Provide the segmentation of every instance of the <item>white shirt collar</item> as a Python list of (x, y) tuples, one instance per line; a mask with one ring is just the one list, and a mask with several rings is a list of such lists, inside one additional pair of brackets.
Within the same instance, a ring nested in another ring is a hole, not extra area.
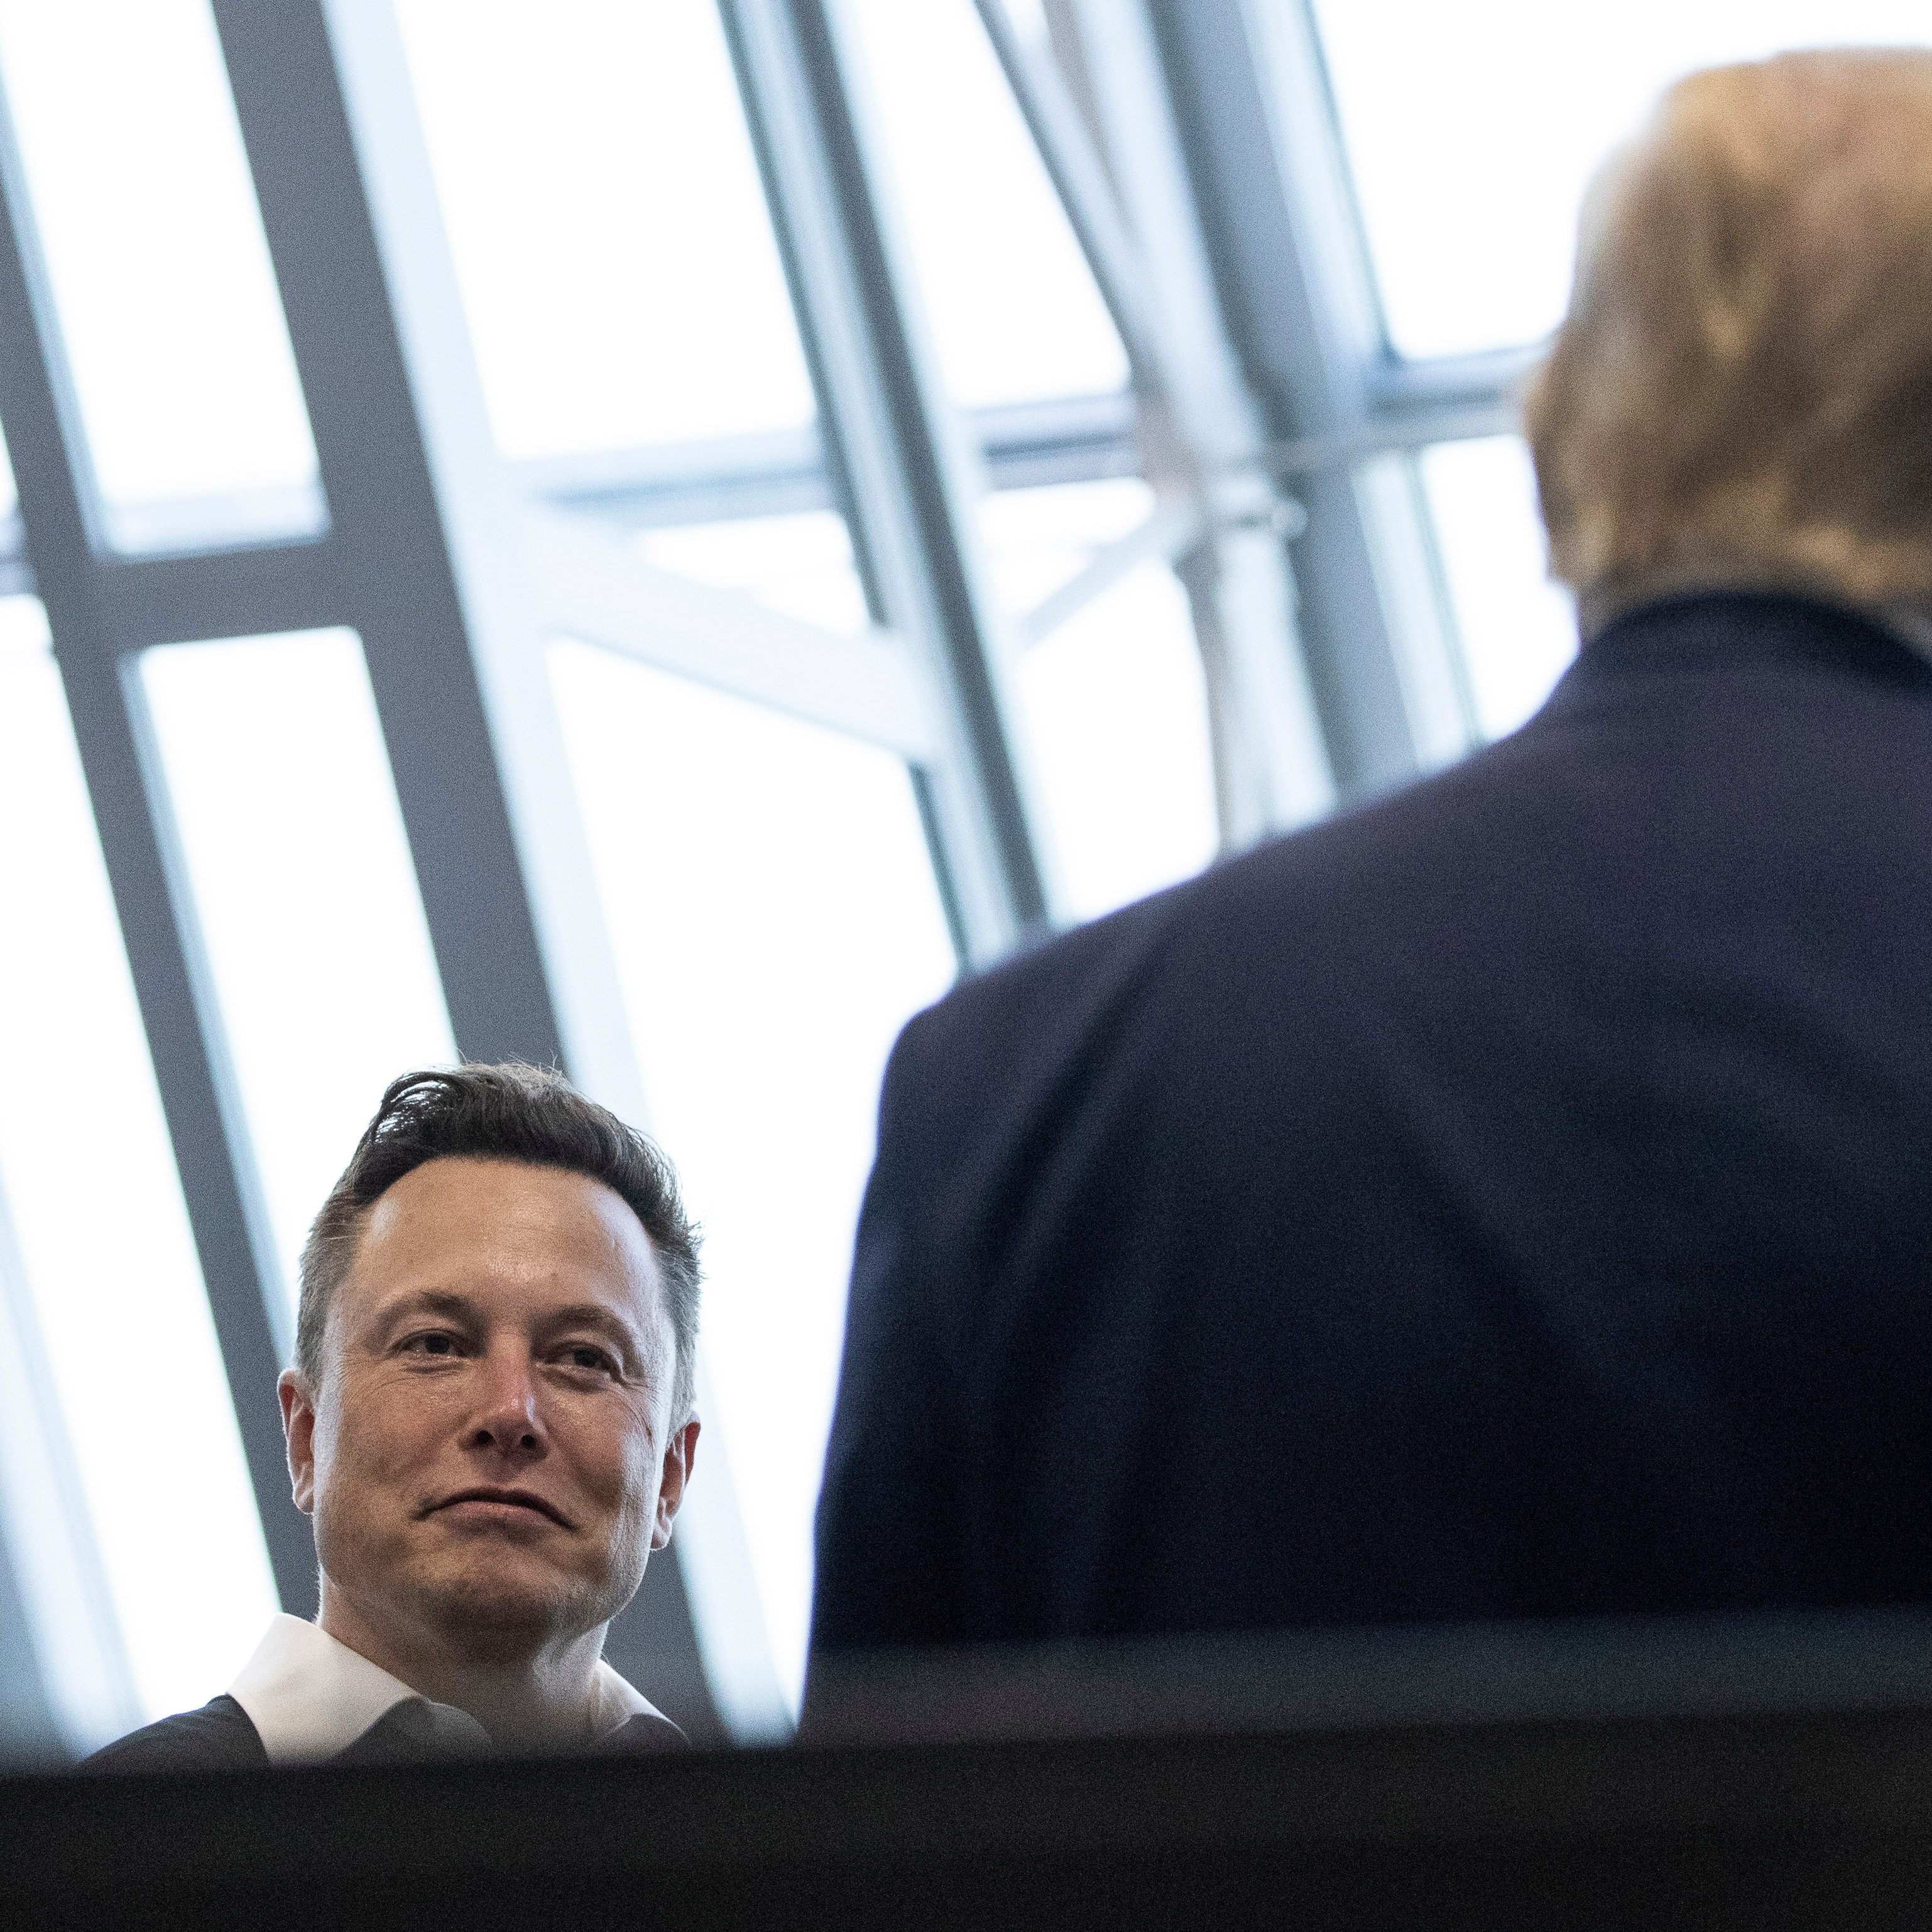
[[(410, 1687), (308, 1622), (284, 1613), (276, 1616), (255, 1652), (228, 1690), (254, 1724), (272, 1763), (312, 1760), (333, 1756), (352, 1742), (396, 1705), (419, 1696)], [(601, 1736), (639, 1715), (662, 1715), (609, 1664), (599, 1660), (595, 1683), (596, 1707), (592, 1732)], [(453, 1750), (489, 1749), (490, 1741), (482, 1725), (464, 1712), (423, 1698)]]

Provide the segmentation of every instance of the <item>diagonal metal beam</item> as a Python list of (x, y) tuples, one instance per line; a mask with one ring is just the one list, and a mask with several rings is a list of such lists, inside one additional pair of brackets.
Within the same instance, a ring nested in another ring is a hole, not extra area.
[(974, 0), (974, 4), (1124, 346), (1137, 381), (1157, 385), (1170, 357), (1145, 256), (1124, 214), (1104, 163), (1063, 75), (1050, 56), (1044, 57), (1020, 38), (1003, 0)]
[(923, 772), (940, 868), (970, 964), (988, 964), (1047, 922), (1048, 893), (1006, 716), (1003, 639), (974, 554), (969, 452), (908, 306), (903, 263), (877, 190), (874, 144), (860, 117), (832, 0), (719, 0), (813, 379), (829, 458), (877, 620), (907, 638), (933, 681), (944, 751)]
[[(1293, 547), (1305, 656), (1340, 799), (1352, 802), (1406, 782), (1454, 744), (1461, 726), (1454, 704), (1438, 702), (1451, 683), (1441, 613), (1409, 590), (1428, 579), (1429, 533), (1409, 492), (1391, 484), (1388, 460), (1373, 460), (1398, 399), (1381, 391), (1392, 369), (1311, 14), (1305, 0), (1190, 0), (1185, 8), (1132, 0), (1151, 23), (1161, 53), (1223, 314), (1246, 381), (1262, 404), (1269, 445), (1261, 459), (1277, 474), (1304, 476), (1307, 528)], [(1486, 387), (1466, 389), (1458, 401), (1489, 407), (1500, 370), (1491, 370)], [(1130, 0), (1075, 0), (1082, 6)]]
[(515, 836), (498, 776), (491, 731), (436, 488), (320, 7), (214, 0), (214, 10), (314, 434), (332, 531), (332, 560), (345, 613), (361, 636), (454, 1031), (466, 1056), (556, 1060), (562, 1047)]
[(224, 1062), (187, 899), (170, 892), (170, 838), (160, 794), (144, 772), (145, 716), (134, 681), (123, 677), (100, 592), (101, 572), (90, 538), (86, 463), (9, 122), (0, 109), (0, 418), (6, 427), (28, 554), (49, 623), (274, 1574), (284, 1607), (305, 1615), (315, 1604), (314, 1552), (308, 1525), (291, 1503), (274, 1385), (281, 1360), (268, 1298), (275, 1280), (236, 1110), (224, 1106), (218, 1071)]
[[(344, 608), (362, 637), (452, 1024), (466, 1054), (556, 1061), (625, 1118), (647, 1125), (648, 1111), (549, 682), (542, 608), (525, 555), (520, 498), (495, 448), (391, 0), (212, 0), (319, 454)], [(723, 1459), (716, 1456), (682, 1514), (674, 1556), (691, 1596), (751, 1601), (748, 1560)], [(783, 1712), (768, 1648), (741, 1612), (736, 1623), (706, 1618), (703, 1666), (722, 1714), (740, 1731), (766, 1730)], [(652, 1624), (672, 1679), (697, 1682), (695, 1632), (682, 1610)]]
[[(1334, 802), (1331, 771), (1300, 646), (1296, 587), (1283, 542), (1300, 524), (1300, 506), (1286, 503), (1260, 454), (1268, 431), (1229, 334), (1173, 99), (1144, 0), (1060, 0), (1054, 29), (1065, 58), (1078, 68), (1107, 173), (1138, 245), (1153, 322), (1147, 358), (1136, 368), (1150, 481), (1163, 496), (1198, 495), (1203, 505), (1206, 539), (1179, 562), (1177, 573), (1189, 593), (1207, 692), (1222, 848), (1232, 851), (1320, 814)], [(989, 20), (1000, 11), (994, 0), (980, 0)], [(1035, 130), (1057, 142), (1065, 137), (1044, 124)], [(1105, 260), (1089, 251), (1097, 273)]]
[(642, 563), (610, 532), (584, 520), (532, 510), (524, 519), (527, 549), (556, 628), (638, 661), (881, 746), (915, 764), (931, 760), (938, 749), (928, 685), (903, 641), (888, 631), (845, 637), (762, 606), (743, 593), (718, 589)]
[(22, 1667), (32, 1659), (54, 1724), (70, 1745), (81, 1750), (97, 1748), (140, 1721), (139, 1701), (64, 1420), (60, 1412), (4, 1192), (0, 1192), (0, 1517), (8, 1548), (0, 1551), (0, 1572), (14, 1559), (12, 1586), (23, 1625)]
[(1135, 530), (1100, 550), (1083, 569), (1030, 610), (1017, 626), (1023, 644), (1029, 648), (1042, 642), (1088, 605), (1145, 563), (1155, 561), (1172, 565), (1198, 546), (1208, 531), (1204, 508), (1197, 500), (1190, 499), (1157, 508)]

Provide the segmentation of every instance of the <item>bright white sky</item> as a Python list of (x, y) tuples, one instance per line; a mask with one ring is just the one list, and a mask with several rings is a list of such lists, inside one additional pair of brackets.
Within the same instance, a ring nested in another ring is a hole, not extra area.
[[(813, 401), (713, 0), (553, 0), (538, 10), (520, 0), (402, 0), (400, 15), (500, 442), (512, 455), (538, 456), (796, 428), (812, 419)], [(849, 13), (934, 348), (956, 400), (968, 406), (1117, 389), (1125, 379), (1124, 357), (968, 0), (854, 0)]]
[(1926, 0), (1618, 0), (1615, 6), (1555, 0), (1314, 0), (1393, 346), (1416, 358), (1534, 341), (1554, 328), (1566, 303), (1577, 212), (1586, 183), (1606, 154), (1636, 130), (1664, 87), (1695, 68), (1812, 45), (1925, 44), (1932, 29)]
[(291, 1335), (298, 1255), (308, 1227), (390, 1079), (410, 1066), (453, 1062), (456, 1054), (359, 640), (350, 631), (329, 631), (162, 647), (143, 654), (140, 670), (182, 844), (281, 1269), (286, 1331)]
[(314, 478), (316, 460), (207, 0), (0, 0), (0, 51), (44, 248), (100, 485), (110, 508), (252, 490), (297, 488)]

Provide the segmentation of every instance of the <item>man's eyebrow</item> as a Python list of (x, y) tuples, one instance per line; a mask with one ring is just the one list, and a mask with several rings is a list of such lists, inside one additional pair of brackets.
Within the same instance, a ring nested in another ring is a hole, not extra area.
[(632, 1341), (641, 1339), (639, 1326), (607, 1306), (595, 1303), (574, 1304), (544, 1312), (541, 1326), (551, 1330), (572, 1326), (585, 1326), (596, 1328)]
[(376, 1322), (384, 1324), (418, 1314), (437, 1314), (452, 1318), (473, 1318), (476, 1310), (472, 1299), (454, 1291), (425, 1288), (410, 1291), (382, 1305), (374, 1312)]

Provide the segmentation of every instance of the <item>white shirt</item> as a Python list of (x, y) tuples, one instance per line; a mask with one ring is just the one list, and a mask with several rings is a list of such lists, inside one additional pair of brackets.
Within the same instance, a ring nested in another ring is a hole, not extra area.
[[(439, 1742), (455, 1751), (490, 1750), (493, 1743), (482, 1726), (468, 1713), (428, 1699), (309, 1622), (283, 1613), (275, 1617), (258, 1647), (228, 1690), (256, 1726), (272, 1764), (332, 1757), (352, 1742), (395, 1706), (415, 1698), (424, 1704), (434, 1720)], [(594, 1684), (596, 1702), (592, 1730), (600, 1737), (640, 1715), (663, 1716), (610, 1665), (599, 1660)]]

